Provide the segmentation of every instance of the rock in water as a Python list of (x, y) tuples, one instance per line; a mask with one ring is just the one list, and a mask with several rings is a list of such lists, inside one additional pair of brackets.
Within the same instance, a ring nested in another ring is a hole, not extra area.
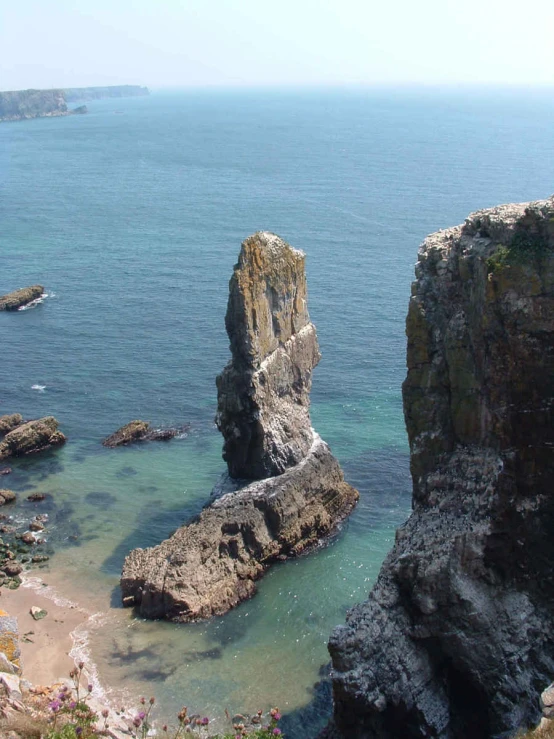
[(344, 481), (342, 470), (327, 446), (310, 427), (309, 396), (312, 370), (319, 360), (316, 332), (308, 317), (304, 256), (273, 234), (259, 233), (244, 241), (231, 282), (226, 324), (231, 344), (232, 359), (218, 379), (218, 425), (225, 438), (224, 454), (231, 476), (258, 480), (241, 487), (237, 480), (233, 491), (216, 498), (199, 516), (157, 547), (133, 550), (125, 560), (121, 581), (123, 605), (137, 605), (142, 617), (192, 621), (223, 613), (255, 593), (256, 583), (273, 561), (296, 555), (319, 543), (353, 510), (359, 493)]
[(225, 439), (224, 452), (230, 475), (235, 478), (260, 479), (280, 474), (303, 459), (312, 445), (313, 437), (309, 413), (309, 396), (312, 370), (320, 360), (316, 332), (308, 313), (304, 254), (292, 248), (276, 235), (264, 232), (245, 239), (230, 284), (230, 293), (226, 318), (226, 326), (230, 341), (232, 359), (217, 380), (218, 396), (217, 424)]
[(16, 499), (16, 494), (12, 491), (8, 489), (0, 489), (0, 507), (8, 503), (14, 502)]
[(20, 456), (44, 450), (51, 447), (65, 443), (66, 437), (58, 429), (58, 421), (53, 417), (46, 417), (41, 419), (26, 422), (9, 432), (0, 443), (0, 460), (13, 456)]
[(150, 425), (149, 423), (141, 420), (134, 420), (119, 429), (108, 437), (103, 440), (102, 444), (107, 447), (113, 448), (119, 446), (142, 440), (148, 432)]
[(35, 285), (30, 287), (19, 289), (6, 295), (0, 296), (0, 311), (13, 311), (39, 298), (44, 292), (43, 286), (39, 285)]
[(11, 414), (9, 415), (5, 415), (0, 417), (0, 435), (4, 435), (11, 431), (23, 423), (23, 417), (19, 414)]
[(503, 206), (471, 215), (464, 225), (428, 236), (420, 250), (407, 321), (408, 374), (403, 387), (405, 417), (410, 442), (414, 510), (408, 522), (397, 531), (395, 546), (386, 559), (369, 600), (348, 612), (346, 625), (336, 628), (329, 645), (333, 664), (335, 712), (328, 736), (345, 737), (472, 739), (514, 736), (518, 729), (540, 721), (539, 693), (551, 682), (554, 671), (554, 495), (554, 199), (528, 204)]
[(141, 615), (148, 618), (166, 618), (176, 621), (191, 621), (222, 614), (254, 594), (257, 581), (273, 561), (296, 555), (313, 546), (335, 529), (337, 524), (351, 512), (357, 500), (357, 492), (344, 481), (341, 469), (324, 442), (316, 436), (313, 447), (304, 460), (281, 475), (252, 483), (236, 492), (226, 494), (204, 509), (197, 520), (179, 529), (172, 537), (155, 548), (133, 550), (125, 561), (121, 583), (124, 605), (138, 605)]
[(102, 444), (107, 447), (112, 448), (140, 441), (167, 441), (189, 429), (189, 424), (179, 427), (163, 429), (152, 429), (150, 423), (140, 420), (134, 420), (119, 429), (111, 435), (103, 440)]

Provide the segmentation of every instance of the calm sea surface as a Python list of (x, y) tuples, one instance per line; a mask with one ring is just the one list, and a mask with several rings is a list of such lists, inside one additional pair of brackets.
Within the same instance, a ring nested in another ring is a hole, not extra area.
[[(323, 683), (327, 636), (349, 607), (365, 597), (393, 540), (394, 530), (410, 513), (410, 485), (400, 389), (405, 372), (404, 320), (418, 245), (427, 233), (461, 222), (470, 211), (503, 202), (543, 198), (554, 191), (554, 97), (550, 91), (429, 91), (381, 90), (349, 92), (157, 92), (146, 98), (94, 101), (85, 116), (0, 124), (0, 294), (39, 281), (50, 295), (35, 309), (0, 315), (0, 413), (19, 412), (28, 417), (55, 414), (70, 442), (57, 452), (14, 463), (8, 485), (17, 491), (51, 492), (49, 538), (53, 554), (49, 568), (38, 572), (61, 593), (99, 614), (90, 635), (91, 657), (114, 694), (156, 695), (166, 716), (184, 705), (211, 716), (278, 705), (287, 716), (290, 739), (311, 738), (329, 712), (328, 690)], [(307, 254), (310, 313), (318, 329), (323, 358), (313, 377), (312, 422), (340, 460), (348, 480), (361, 491), (360, 504), (342, 533), (326, 549), (274, 568), (261, 584), (258, 595), (226, 616), (205, 624), (182, 626), (140, 620), (119, 606), (118, 580), (123, 559), (132, 547), (155, 545), (204, 504), (223, 470), (220, 437), (213, 423), (216, 402), (215, 377), (229, 358), (224, 323), (229, 278), (243, 238), (259, 229), (274, 231)], [(99, 440), (134, 417), (165, 425), (191, 423), (189, 436), (169, 442), (108, 451)]]

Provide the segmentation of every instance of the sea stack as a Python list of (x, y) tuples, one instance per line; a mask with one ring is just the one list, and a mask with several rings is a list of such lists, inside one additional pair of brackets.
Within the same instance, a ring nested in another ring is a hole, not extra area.
[(124, 562), (121, 584), (124, 605), (136, 606), (142, 616), (185, 622), (222, 614), (255, 593), (256, 583), (272, 562), (296, 555), (320, 543), (350, 513), (358, 500), (358, 492), (345, 482), (340, 466), (326, 444), (311, 428), (308, 403), (312, 371), (320, 358), (315, 329), (308, 316), (304, 255), (273, 234), (260, 232), (244, 241), (231, 281), (226, 323), (231, 347), (231, 360), (217, 380), (218, 394), (217, 424), (224, 436), (224, 456), (231, 476), (224, 494), (219, 493), (198, 517), (155, 548), (133, 550)]
[(279, 475), (305, 458), (314, 441), (309, 412), (309, 396), (312, 372), (320, 358), (315, 326), (309, 321), (304, 253), (292, 248), (276, 235), (262, 231), (244, 241), (231, 281), (226, 321), (232, 359), (217, 380), (218, 396), (217, 424), (225, 439), (223, 455), (232, 478), (259, 479)]
[(329, 645), (333, 664), (334, 718), (327, 737), (474, 739), (515, 736), (519, 728), (537, 725), (541, 716), (539, 697), (554, 675), (554, 380), (554, 198), (539, 202), (503, 206), (472, 214), (463, 225), (427, 237), (420, 250), (407, 321), (408, 373), (403, 387), (404, 409), (411, 451), (413, 514), (396, 533), (396, 542), (367, 601), (348, 612), (346, 625), (336, 628)]

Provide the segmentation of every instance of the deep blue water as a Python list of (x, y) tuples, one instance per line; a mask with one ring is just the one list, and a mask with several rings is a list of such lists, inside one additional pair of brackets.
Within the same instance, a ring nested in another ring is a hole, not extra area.
[[(0, 124), (0, 294), (28, 284), (43, 283), (50, 297), (32, 310), (0, 315), (0, 413), (20, 412), (26, 417), (55, 414), (70, 442), (56, 453), (16, 463), (9, 484), (16, 490), (35, 488), (52, 492), (55, 505), (50, 533), (55, 552), (51, 566), (72, 596), (100, 607), (109, 626), (91, 635), (92, 652), (106, 682), (157, 695), (170, 712), (185, 702), (205, 712), (249, 710), (275, 703), (306, 723), (290, 727), (289, 736), (310, 737), (326, 709), (298, 714), (308, 703), (326, 656), (325, 642), (331, 627), (343, 619), (346, 608), (365, 597), (392, 542), (394, 529), (409, 513), (410, 485), (400, 389), (405, 372), (404, 321), (418, 245), (427, 233), (462, 222), (470, 211), (504, 202), (544, 198), (554, 189), (554, 96), (547, 90), (379, 90), (359, 91), (158, 92), (143, 98), (91, 102), (86, 116)], [(307, 253), (310, 314), (318, 329), (323, 360), (313, 376), (312, 422), (342, 462), (348, 480), (360, 489), (361, 502), (342, 535), (325, 550), (272, 570), (254, 600), (211, 624), (182, 627), (133, 621), (130, 612), (119, 610), (116, 586), (123, 558), (132, 546), (155, 544), (204, 503), (223, 468), (220, 439), (213, 423), (216, 398), (214, 379), (229, 357), (224, 325), (228, 281), (243, 238), (257, 230), (272, 230)], [(98, 442), (120, 425), (136, 417), (164, 424), (191, 422), (191, 435), (168, 444), (107, 451)]]

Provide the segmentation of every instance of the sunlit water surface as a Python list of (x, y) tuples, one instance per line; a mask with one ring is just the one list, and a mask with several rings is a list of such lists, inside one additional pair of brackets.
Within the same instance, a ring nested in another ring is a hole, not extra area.
[[(69, 440), (62, 450), (15, 462), (9, 485), (18, 492), (48, 492), (50, 566), (38, 572), (61, 593), (99, 614), (90, 635), (91, 656), (117, 701), (155, 694), (165, 716), (175, 714), (182, 704), (209, 716), (280, 705), (290, 739), (313, 738), (329, 714), (329, 690), (324, 681), (329, 630), (344, 619), (347, 609), (367, 595), (398, 526), (409, 513), (410, 485), (400, 389), (405, 372), (404, 320), (418, 244), (427, 233), (459, 222), (476, 208), (548, 196), (552, 188), (554, 97), (545, 91), (377, 91), (343, 92), (158, 92), (146, 98), (90, 102), (88, 116), (0, 124), (0, 293), (40, 281), (50, 296), (34, 309), (0, 316), (0, 413), (20, 412), (27, 417), (55, 414)], [(347, 525), (329, 545), (308, 556), (274, 567), (261, 583), (256, 597), (222, 618), (187, 626), (139, 620), (120, 606), (118, 580), (124, 556), (134, 547), (156, 544), (203, 506), (223, 470), (221, 439), (213, 424), (216, 397), (214, 378), (229, 358), (224, 323), (228, 282), (242, 238), (259, 229), (272, 230), (306, 252), (311, 315), (318, 329), (323, 360), (313, 375), (312, 416), (315, 428), (329, 443), (362, 499)], [(191, 423), (188, 437), (108, 451), (99, 440), (134, 417), (165, 425)]]

